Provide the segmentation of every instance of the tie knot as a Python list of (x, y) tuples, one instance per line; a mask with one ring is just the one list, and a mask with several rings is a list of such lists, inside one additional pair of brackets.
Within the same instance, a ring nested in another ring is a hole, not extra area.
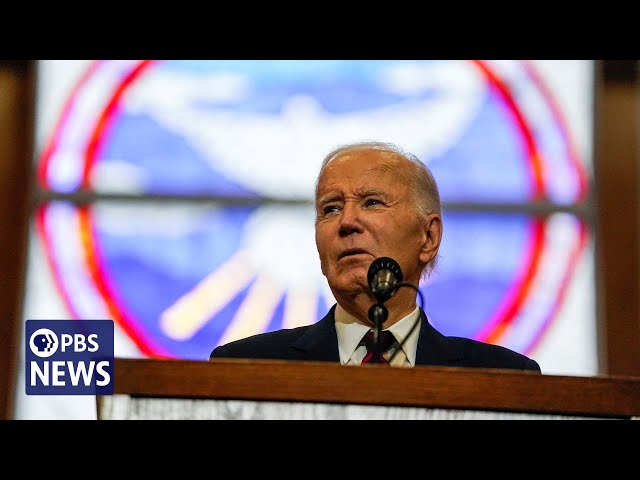
[[(376, 362), (374, 356), (377, 349), (374, 330), (369, 330), (363, 338), (363, 342), (365, 345), (368, 353), (362, 363), (388, 363), (382, 356), (379, 362)], [(379, 346), (379, 352), (381, 356), (385, 352), (395, 343), (395, 339), (393, 335), (390, 331), (380, 331)]]

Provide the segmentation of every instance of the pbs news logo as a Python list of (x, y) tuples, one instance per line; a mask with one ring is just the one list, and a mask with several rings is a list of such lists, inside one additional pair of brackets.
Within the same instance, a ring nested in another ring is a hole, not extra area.
[(26, 395), (113, 395), (114, 335), (113, 320), (26, 320)]

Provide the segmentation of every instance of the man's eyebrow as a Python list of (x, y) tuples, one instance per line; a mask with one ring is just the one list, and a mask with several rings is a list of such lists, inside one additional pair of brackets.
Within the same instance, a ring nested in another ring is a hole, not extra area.
[[(371, 188), (367, 188), (365, 189), (360, 189), (356, 191), (356, 195), (361, 198), (365, 198), (367, 197), (374, 196), (383, 198), (387, 198), (388, 194), (384, 190)], [(330, 193), (323, 196), (319, 197), (317, 204), (321, 205), (335, 201), (339, 201), (343, 199), (343, 195), (336, 193)]]
[(332, 193), (320, 197), (318, 200), (318, 204), (320, 205), (331, 202), (340, 200), (342, 199), (342, 195), (336, 193)]

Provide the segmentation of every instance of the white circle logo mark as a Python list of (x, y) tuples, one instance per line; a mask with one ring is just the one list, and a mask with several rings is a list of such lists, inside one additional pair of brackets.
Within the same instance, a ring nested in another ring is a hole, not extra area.
[(55, 333), (49, 329), (45, 328), (42, 328), (35, 331), (30, 338), (29, 345), (32, 352), (38, 357), (45, 358), (52, 356), (57, 351), (59, 342)]

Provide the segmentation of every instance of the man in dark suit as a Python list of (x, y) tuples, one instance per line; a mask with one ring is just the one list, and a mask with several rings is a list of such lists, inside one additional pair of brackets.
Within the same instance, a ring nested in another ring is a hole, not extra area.
[[(398, 262), (404, 281), (417, 285), (421, 277), (429, 275), (435, 266), (442, 235), (442, 222), (440, 200), (437, 184), (428, 168), (414, 156), (391, 144), (375, 142), (348, 144), (334, 150), (324, 158), (316, 184), (315, 199), (316, 214), (315, 235), (322, 271), (337, 302), (323, 319), (312, 325), (260, 334), (218, 346), (211, 352), (211, 360), (218, 358), (250, 358), (340, 362), (349, 365), (365, 363), (371, 346), (366, 334), (374, 328), (369, 316), (369, 309), (377, 302), (368, 284), (369, 267), (376, 258), (389, 257)], [(391, 347), (384, 352), (381, 362), (402, 367), (425, 365), (509, 369), (541, 371), (537, 361), (506, 348), (465, 338), (444, 336), (430, 324), (424, 312), (416, 303), (416, 289), (400, 288), (385, 303), (389, 314), (382, 326), (383, 331), (391, 333)]]

